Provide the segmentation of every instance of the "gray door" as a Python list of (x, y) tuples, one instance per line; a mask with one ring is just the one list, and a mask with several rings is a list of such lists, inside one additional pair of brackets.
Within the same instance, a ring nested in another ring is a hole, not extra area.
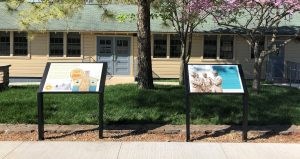
[(130, 73), (130, 38), (124, 37), (98, 37), (97, 40), (97, 61), (102, 62), (107, 62), (108, 66), (108, 72), (113, 75), (129, 75)]
[[(271, 75), (272, 80), (279, 81), (283, 79), (284, 75), (284, 64), (285, 48), (283, 47), (281, 47), (278, 54), (271, 54), (269, 57), (267, 69), (268, 68), (267, 72)], [(281, 43), (282, 42), (278, 42), (277, 45), (280, 45)]]
[(107, 70), (109, 74), (113, 74), (113, 42), (113, 38), (111, 37), (98, 37), (97, 40), (97, 61), (100, 62), (107, 62), (107, 66), (108, 66)]

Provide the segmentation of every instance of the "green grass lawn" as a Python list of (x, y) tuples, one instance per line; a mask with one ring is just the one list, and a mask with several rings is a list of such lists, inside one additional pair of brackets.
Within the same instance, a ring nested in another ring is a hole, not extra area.
[(157, 78), (152, 81), (156, 82), (179, 82), (179, 79), (177, 78)]
[[(104, 119), (106, 124), (153, 123), (185, 124), (184, 92), (182, 86), (163, 86), (157, 85), (155, 90), (140, 90), (133, 84), (129, 85), (125, 85), (107, 86), (105, 92), (105, 110)], [(265, 124), (300, 124), (300, 90), (294, 88), (270, 86), (263, 86), (261, 93), (257, 95), (250, 90), (250, 106), (249, 123), (258, 125)], [(93, 94), (46, 94), (44, 98), (45, 108), (45, 122), (53, 124), (97, 124), (98, 112), (97, 95)], [(191, 115), (193, 124), (240, 124), (242, 119), (242, 105), (241, 96), (225, 95), (194, 95), (191, 97), (192, 113)], [(37, 123), (37, 109), (36, 98), (37, 86), (16, 86), (0, 93), (0, 123)]]

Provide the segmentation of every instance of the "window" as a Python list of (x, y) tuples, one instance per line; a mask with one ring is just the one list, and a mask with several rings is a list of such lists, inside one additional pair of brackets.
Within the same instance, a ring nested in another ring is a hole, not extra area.
[(10, 56), (10, 33), (8, 32), (0, 32), (0, 56)]
[[(260, 52), (264, 50), (265, 43), (264, 39), (262, 40), (260, 40), (258, 46), (258, 52)], [(254, 55), (254, 48), (251, 47), (251, 58), (252, 60), (255, 56)]]
[(16, 56), (27, 56), (28, 54), (28, 50), (27, 37), (27, 33), (23, 32), (14, 32), (14, 44), (13, 55)]
[(207, 59), (216, 59), (217, 57), (217, 35), (205, 35), (204, 38), (204, 57), (202, 58)]
[(116, 40), (117, 46), (115, 49), (116, 49), (116, 53), (119, 54), (128, 54), (128, 46), (129, 48), (128, 44), (128, 40), (124, 40), (118, 39)]
[(181, 54), (181, 43), (180, 39), (178, 35), (171, 35), (170, 38), (170, 57), (173, 58), (179, 58)]
[(233, 59), (233, 41), (234, 37), (230, 35), (226, 35), (228, 36), (221, 36), (220, 41), (220, 59)]
[(49, 56), (54, 57), (62, 57), (63, 55), (64, 50), (63, 45), (63, 33), (61, 32), (59, 33), (50, 33), (50, 44), (49, 48), (50, 48), (49, 52)]
[(100, 44), (99, 53), (102, 54), (111, 54), (113, 52), (112, 47), (112, 39), (100, 39)]
[(167, 52), (167, 35), (154, 35), (154, 44), (153, 57), (156, 58), (166, 58)]
[(80, 57), (81, 55), (81, 37), (79, 33), (68, 33), (67, 36), (67, 57)]

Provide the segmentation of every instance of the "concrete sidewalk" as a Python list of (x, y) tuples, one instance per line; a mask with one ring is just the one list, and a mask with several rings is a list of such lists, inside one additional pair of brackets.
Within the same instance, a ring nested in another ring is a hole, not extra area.
[(66, 159), (70, 158), (75, 159), (120, 159), (180, 159), (184, 158), (189, 159), (234, 159), (300, 159), (300, 144), (267, 144), (245, 143), (195, 143), (173, 142), (174, 143), (166, 142), (54, 142), (0, 142), (0, 158), (7, 159)]

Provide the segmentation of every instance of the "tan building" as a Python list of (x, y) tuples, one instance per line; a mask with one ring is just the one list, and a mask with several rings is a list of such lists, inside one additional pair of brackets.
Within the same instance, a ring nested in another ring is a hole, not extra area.
[[(54, 20), (48, 23), (45, 33), (34, 31), (29, 36), (27, 32), (21, 32), (18, 23), (18, 12), (8, 12), (4, 2), (0, 2), (0, 63), (10, 64), (10, 77), (41, 77), (47, 62), (88, 62), (96, 61), (108, 63), (110, 74), (117, 76), (134, 76), (136, 72), (137, 45), (136, 26), (136, 22), (118, 22), (101, 18), (103, 11), (97, 5), (88, 5), (72, 17), (65, 20)], [(235, 63), (242, 64), (247, 79), (252, 77), (253, 65), (254, 60), (251, 56), (251, 50), (248, 44), (240, 37), (236, 35), (210, 31), (217, 30), (218, 26), (212, 23), (208, 23), (196, 29), (193, 39), (192, 56), (189, 63), (209, 63), (228, 64)], [(170, 27), (163, 26), (160, 20), (151, 20), (152, 40), (151, 38), (153, 74), (157, 78), (177, 78), (179, 74), (180, 60), (179, 61), (180, 49), (180, 44), (174, 30)], [(291, 61), (300, 63), (300, 40), (295, 39), (282, 49), (279, 56), (273, 56), (269, 58), (279, 67), (273, 69), (279, 76), (283, 76), (286, 61)], [(106, 7), (119, 13), (133, 12), (137, 10), (135, 6), (121, 6), (111, 5)], [(300, 17), (284, 23), (287, 26), (300, 26)], [(290, 36), (287, 34), (283, 33), (282, 39)]]

